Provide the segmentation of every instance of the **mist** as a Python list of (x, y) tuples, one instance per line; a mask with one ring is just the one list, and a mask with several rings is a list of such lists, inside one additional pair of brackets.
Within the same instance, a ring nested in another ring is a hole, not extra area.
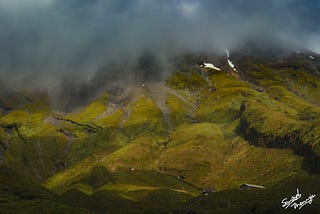
[(150, 56), (161, 66), (152, 73), (158, 77), (170, 72), (170, 59), (185, 53), (200, 53), (204, 51), (222, 54), (227, 49), (231, 51), (241, 48), (249, 42), (254, 42), (267, 49), (271, 44), (281, 44), (293, 49), (300, 48), (306, 48), (316, 51), (320, 51), (320, 30), (317, 26), (319, 19), (320, 2), (316, 0), (305, 1), (295, 0), (271, 0), (267, 1), (259, 0), (164, 0), (160, 1), (152, 0), (67, 0), (0, 0), (0, 78), (11, 85), (16, 86), (42, 88), (52, 88), (65, 84), (60, 81), (67, 79), (80, 83), (85, 83), (96, 78), (97, 74), (103, 70), (105, 81), (112, 81), (117, 69), (112, 69), (112, 64), (122, 65), (127, 79), (139, 77), (143, 78), (138, 68), (141, 57)]

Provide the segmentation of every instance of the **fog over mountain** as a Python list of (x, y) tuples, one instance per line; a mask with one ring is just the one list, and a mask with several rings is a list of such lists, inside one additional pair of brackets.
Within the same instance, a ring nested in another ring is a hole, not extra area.
[(280, 1), (276, 0), (265, 1), (247, 0), (165, 0), (161, 1), (149, 0), (67, 0), (0, 0), (0, 70), (1, 78), (14, 84), (26, 82), (30, 85), (51, 87), (59, 82), (61, 78), (71, 74), (82, 80), (90, 79), (96, 71), (112, 62), (125, 62), (132, 63), (146, 53), (155, 56), (162, 62), (181, 53), (191, 52), (212, 51), (218, 53), (223, 53), (225, 49), (232, 51), (245, 45), (248, 41), (257, 43), (267, 48), (272, 44), (281, 44), (294, 49), (301, 47), (319, 51), (320, 32), (318, 26), (320, 2), (316, 0), (305, 1), (295, 0)]

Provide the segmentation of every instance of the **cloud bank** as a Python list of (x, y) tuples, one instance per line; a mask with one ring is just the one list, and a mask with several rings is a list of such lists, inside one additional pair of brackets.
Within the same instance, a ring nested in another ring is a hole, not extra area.
[(249, 41), (259, 43), (266, 47), (273, 43), (282, 43), (288, 46), (308, 48), (319, 51), (320, 32), (318, 25), (320, 6), (320, 2), (316, 0), (303, 1), (297, 0), (227, 0), (107, 0), (18, 0), (0, 0), (0, 77), (14, 82), (18, 81), (31, 82), (33, 86), (38, 84), (53, 85), (67, 74), (82, 79), (91, 79), (95, 72), (111, 62), (133, 61), (145, 54), (156, 55), (160, 61), (187, 52), (199, 52), (203, 51), (222, 52), (226, 49), (234, 50), (243, 46)]

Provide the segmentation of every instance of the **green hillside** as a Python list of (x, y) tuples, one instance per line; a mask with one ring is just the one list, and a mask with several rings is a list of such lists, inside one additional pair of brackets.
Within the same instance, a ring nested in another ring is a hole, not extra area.
[[(224, 58), (220, 59), (221, 71), (201, 67), (196, 60), (179, 67), (164, 81), (155, 82), (151, 81), (141, 84), (130, 83), (124, 91), (116, 95), (106, 91), (93, 97), (87, 104), (70, 112), (55, 111), (50, 104), (50, 100), (46, 95), (35, 92), (2, 100), (3, 106), (11, 106), (2, 110), (0, 121), (0, 162), (6, 177), (16, 177), (8, 168), (21, 177), (29, 179), (35, 185), (43, 185), (46, 190), (38, 186), (32, 191), (45, 192), (45, 198), (32, 197), (31, 201), (11, 195), (18, 185), (29, 190), (28, 183), (8, 184), (9, 188), (1, 196), (0, 209), (5, 210), (16, 206), (17, 212), (27, 206), (30, 212), (38, 206), (44, 209), (43, 213), (53, 213), (56, 208), (61, 214), (70, 209), (76, 213), (82, 208), (81, 212), (112, 213), (170, 212), (175, 210), (184, 213), (224, 213), (228, 212), (232, 213), (239, 208), (252, 213), (275, 211), (281, 203), (280, 197), (285, 196), (298, 187), (304, 189), (307, 195), (313, 191), (319, 192), (320, 152), (320, 75), (307, 68), (311, 61), (296, 54), (280, 60), (267, 61), (262, 58), (239, 55), (236, 59), (237, 71), (231, 69)], [(239, 190), (240, 186), (245, 183), (265, 186), (266, 190)], [(204, 187), (215, 190), (207, 198), (201, 194)], [(266, 204), (270, 205), (270, 210), (261, 208)], [(245, 200), (256, 201), (250, 206)], [(38, 205), (34, 204), (33, 200), (40, 200)], [(317, 212), (312, 207), (309, 212)], [(269, 199), (272, 194), (276, 198)], [(318, 198), (315, 204), (319, 204)]]

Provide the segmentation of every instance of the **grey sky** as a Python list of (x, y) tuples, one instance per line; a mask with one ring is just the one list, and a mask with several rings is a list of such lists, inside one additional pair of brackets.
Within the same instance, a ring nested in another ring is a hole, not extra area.
[(27, 78), (34, 79), (34, 76), (47, 79), (54, 79), (67, 73), (71, 73), (90, 77), (97, 70), (108, 62), (116, 60), (135, 59), (145, 53), (152, 53), (165, 58), (187, 51), (210, 51), (221, 52), (225, 49), (236, 49), (244, 45), (249, 41), (255, 41), (268, 46), (269, 42), (282, 43), (295, 48), (298, 46), (320, 52), (320, 31), (318, 26), (320, 6), (320, 1), (312, 0), (210, 0), (75, 0), (0, 0), (0, 73), (2, 77), (10, 76), (14, 79)]

